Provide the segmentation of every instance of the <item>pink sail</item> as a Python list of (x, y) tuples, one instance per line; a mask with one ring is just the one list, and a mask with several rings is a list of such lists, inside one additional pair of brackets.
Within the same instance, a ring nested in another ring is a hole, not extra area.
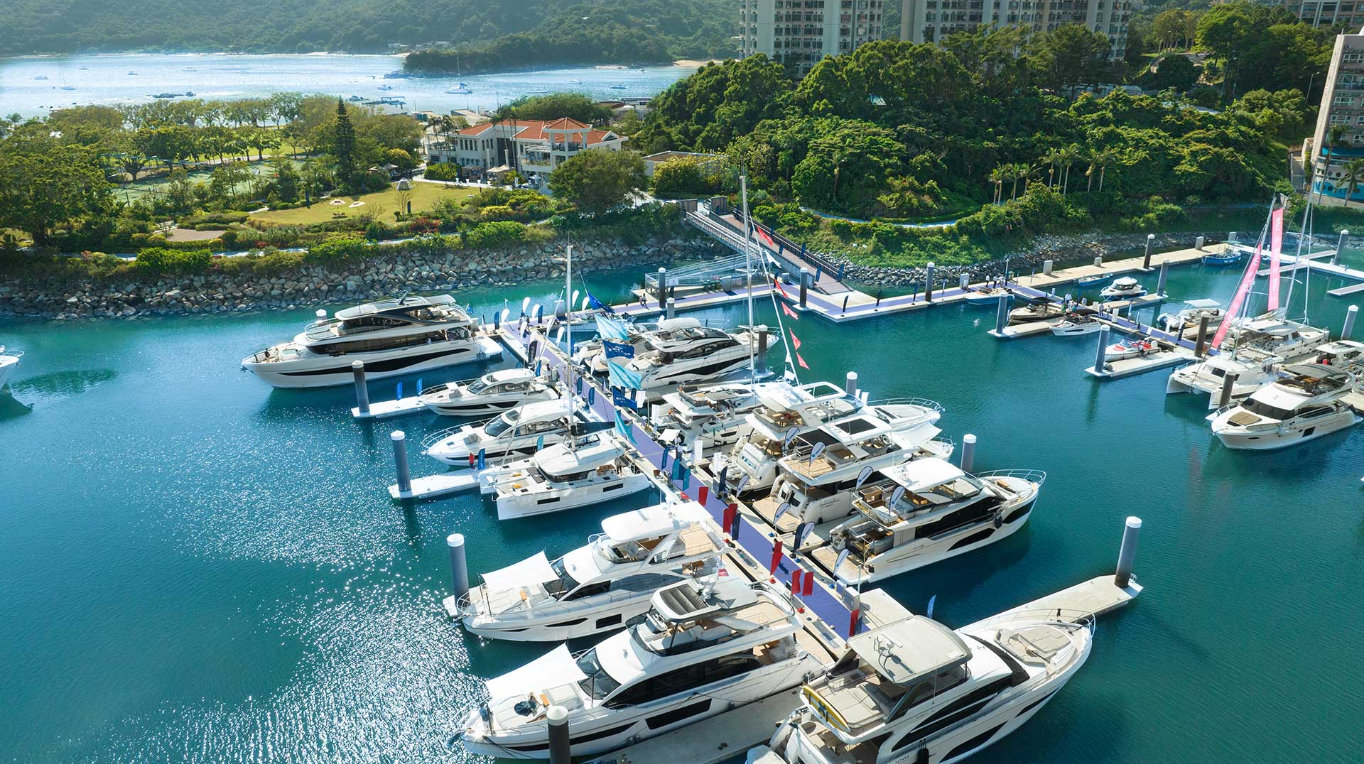
[(1268, 290), (1268, 311), (1274, 311), (1279, 307), (1280, 284), (1280, 258), (1283, 235), (1283, 208), (1279, 207), (1274, 210), (1271, 216), (1271, 235), (1270, 268)]
[(1232, 325), (1254, 283), (1257, 274), (1262, 252), (1262, 240), (1257, 245), (1254, 255), (1247, 266), (1240, 283), (1231, 303), (1220, 324), (1211, 345), (1214, 349), (1218, 348)]

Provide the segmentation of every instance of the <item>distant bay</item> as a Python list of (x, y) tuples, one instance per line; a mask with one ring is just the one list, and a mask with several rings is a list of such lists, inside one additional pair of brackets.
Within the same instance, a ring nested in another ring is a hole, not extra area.
[[(694, 64), (637, 68), (607, 68), (589, 67), (442, 77), (407, 77), (402, 72), (402, 56), (333, 54), (123, 54), (0, 58), (0, 114), (34, 117), (74, 105), (114, 105), (151, 101), (157, 94), (194, 92), (196, 98), (225, 100), (263, 96), (284, 90), (375, 100), (386, 97), (402, 99), (408, 109), (447, 112), (452, 109), (491, 109), (522, 96), (565, 91), (583, 92), (596, 99), (652, 96), (696, 70)], [(446, 93), (463, 82), (471, 92), (464, 94)]]

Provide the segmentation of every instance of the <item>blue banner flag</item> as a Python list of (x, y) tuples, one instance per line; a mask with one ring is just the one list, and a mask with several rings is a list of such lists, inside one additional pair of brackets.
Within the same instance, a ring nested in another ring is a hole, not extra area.
[(592, 406), (595, 402), (595, 392), (596, 388), (589, 386), (586, 398), (588, 406)]
[(594, 309), (601, 310), (608, 314), (614, 314), (614, 310), (608, 305), (601, 301), (589, 292), (587, 295), (589, 306)]
[(598, 315), (595, 319), (598, 333), (604, 340), (611, 340), (621, 342), (628, 341), (629, 337), (628, 332), (623, 322), (617, 319), (609, 318), (605, 316)]
[(606, 358), (614, 358), (618, 357), (629, 358), (634, 358), (634, 350), (632, 345), (604, 340), (603, 347)]
[(621, 408), (638, 409), (638, 405), (633, 398), (633, 397), (618, 390), (613, 388), (612, 391), (612, 398), (613, 402), (616, 406)]
[(612, 360), (607, 360), (609, 378), (614, 386), (634, 390), (642, 389), (642, 379), (641, 375)]

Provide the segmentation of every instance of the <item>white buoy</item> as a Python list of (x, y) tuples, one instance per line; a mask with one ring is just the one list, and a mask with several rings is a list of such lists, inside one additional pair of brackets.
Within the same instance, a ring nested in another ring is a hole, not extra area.
[(450, 558), (452, 590), (456, 602), (465, 596), (470, 589), (467, 565), (464, 534), (454, 533), (447, 536), (447, 544)]
[(1114, 582), (1120, 588), (1125, 588), (1130, 584), (1138, 537), (1143, 521), (1137, 516), (1128, 516), (1125, 523)]
[(315, 316), (318, 321), (325, 321), (327, 317), (327, 312), (323, 309), (319, 309), (315, 311)]
[(963, 472), (971, 472), (973, 469), (977, 438), (974, 434), (967, 433), (963, 437), (963, 444), (961, 458), (961, 468)]
[(405, 442), (406, 438), (405, 433), (400, 430), (392, 431), (390, 436), (392, 441), (399, 494), (411, 492), (411, 479)]

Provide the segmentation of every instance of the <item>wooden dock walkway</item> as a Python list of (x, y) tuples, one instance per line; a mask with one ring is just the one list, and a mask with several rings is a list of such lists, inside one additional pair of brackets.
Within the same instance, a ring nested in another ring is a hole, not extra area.
[(1055, 611), (1062, 619), (1075, 622), (1097, 617), (1127, 605), (1141, 593), (1143, 587), (1133, 579), (1127, 587), (1117, 587), (1113, 574), (1097, 577), (1060, 591), (1045, 596), (1011, 609), (989, 619), (1032, 613)]

